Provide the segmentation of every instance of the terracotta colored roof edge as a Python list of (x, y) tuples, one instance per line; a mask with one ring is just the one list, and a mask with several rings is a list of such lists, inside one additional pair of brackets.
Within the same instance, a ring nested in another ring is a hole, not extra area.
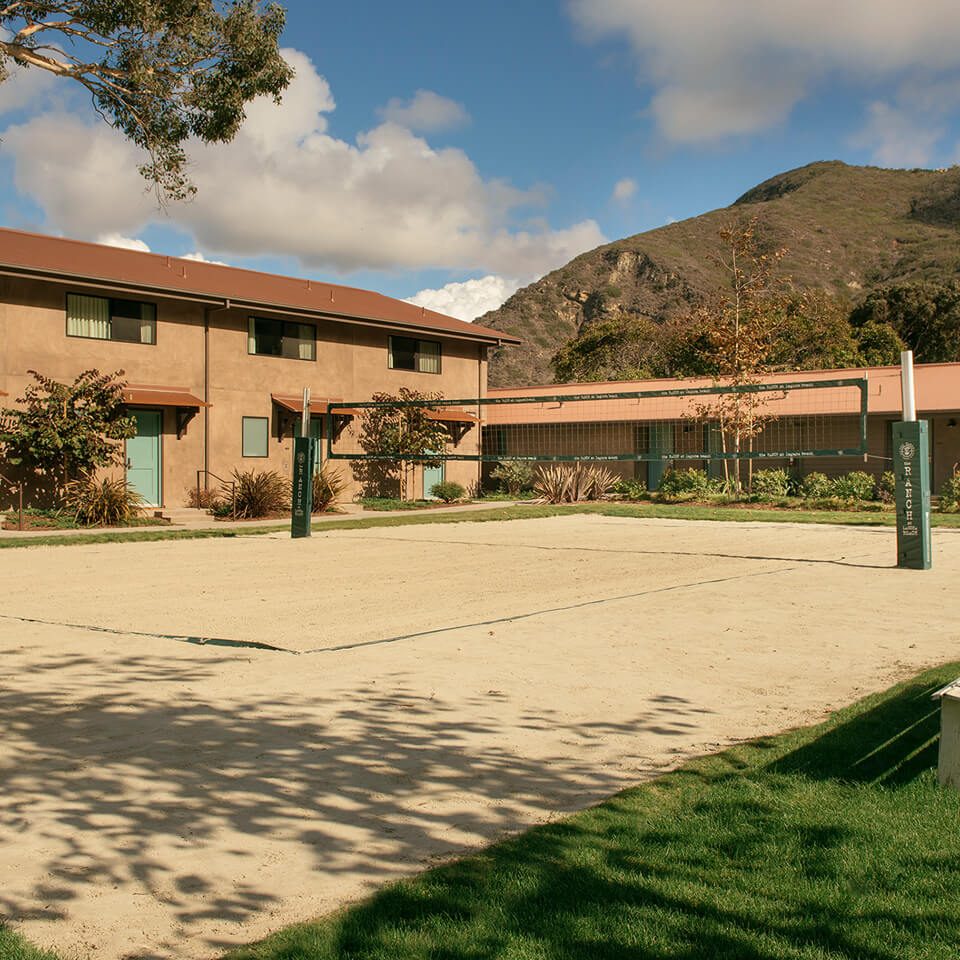
[(188, 389), (174, 386), (127, 384), (123, 387), (124, 403), (135, 405), (174, 406), (189, 408), (198, 408), (212, 406), (192, 394)]
[[(320, 281), (277, 275), (214, 263), (0, 228), (0, 266), (24, 274), (34, 273), (48, 279), (87, 281), (106, 287), (113, 286), (153, 292), (174, 298), (233, 303), (281, 312), (306, 312), (313, 316), (415, 330), (426, 330), (455, 338), (513, 344), (523, 342), (512, 335), (463, 321), (380, 293)], [(277, 296), (257, 297), (260, 289), (275, 290)], [(317, 303), (319, 295), (329, 295), (329, 303)]]
[[(694, 383), (712, 385), (713, 378), (706, 376), (692, 377), (658, 378), (639, 380), (588, 381), (488, 387), (488, 394), (506, 394), (520, 390), (541, 390), (549, 392), (555, 388), (570, 388), (578, 386), (588, 388), (614, 387), (627, 391), (644, 387), (634, 387), (634, 385), (644, 385), (656, 390), (655, 384)], [(762, 374), (761, 377), (779, 377), (800, 380), (807, 374), (835, 374), (837, 379), (842, 378), (863, 376), (869, 379), (868, 374), (880, 372), (900, 374), (900, 365), (883, 366), (809, 369), (796, 371), (778, 371)], [(953, 367), (960, 371), (960, 361), (942, 361), (927, 363), (914, 363), (914, 370)], [(590, 392), (586, 389), (581, 392)]]

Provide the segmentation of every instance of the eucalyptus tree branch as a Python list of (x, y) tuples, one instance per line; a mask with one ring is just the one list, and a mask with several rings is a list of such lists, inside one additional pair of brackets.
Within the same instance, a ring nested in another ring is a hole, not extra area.
[(278, 102), (294, 73), (278, 52), (286, 12), (274, 2), (262, 7), (261, 0), (13, 0), (0, 7), (0, 25), (13, 39), (0, 41), (0, 83), (8, 77), (10, 61), (25, 69), (39, 69), (77, 82), (89, 92), (96, 113), (148, 154), (140, 170), (156, 191), (159, 203), (188, 197), (196, 191), (186, 175), (185, 143), (193, 136), (203, 142), (226, 142), (233, 138), (245, 118), (245, 106), (256, 97), (266, 95)]

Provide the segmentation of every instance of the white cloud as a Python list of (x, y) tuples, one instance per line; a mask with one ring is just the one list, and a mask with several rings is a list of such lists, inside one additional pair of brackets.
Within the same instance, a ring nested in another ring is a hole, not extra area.
[(43, 208), (50, 227), (72, 236), (137, 235), (151, 222), (162, 219), (191, 233), (197, 247), (222, 257), (268, 255), (296, 257), (308, 269), (323, 267), (342, 271), (401, 268), (484, 269), (497, 274), (536, 276), (605, 241), (593, 219), (559, 230), (541, 225), (516, 227), (517, 211), (546, 204), (542, 193), (483, 178), (465, 153), (454, 148), (438, 149), (397, 123), (386, 123), (358, 135), (354, 144), (328, 135), (325, 115), (335, 105), (328, 86), (304, 54), (287, 50), (283, 53), (297, 72), (281, 106), (254, 103), (235, 141), (228, 145), (189, 144), (190, 174), (200, 192), (190, 203), (172, 204), (162, 216), (136, 170), (143, 157), (121, 134), (100, 121), (63, 110), (46, 112), (3, 132), (3, 150), (15, 159), (15, 187)]
[(194, 252), (183, 255), (181, 259), (192, 260), (192, 261), (203, 262), (218, 265), (228, 266), (228, 264), (219, 260), (212, 260), (208, 259), (200, 252)]
[(142, 240), (135, 238), (127, 237), (115, 232), (99, 235), (95, 242), (106, 245), (116, 247), (144, 252), (150, 252), (149, 246)]
[(873, 148), (872, 159), (875, 164), (887, 167), (902, 167), (911, 168), (927, 166), (931, 163), (937, 142), (942, 138), (944, 131), (943, 127), (931, 126), (932, 119), (930, 115), (919, 115), (911, 110), (881, 102), (873, 102), (868, 109), (869, 119), (864, 129), (851, 139), (852, 146)]
[(35, 68), (31, 69), (8, 64), (9, 76), (0, 86), (0, 116), (27, 107), (34, 107), (49, 99), (57, 79), (49, 72)]
[(501, 276), (488, 275), (482, 278), (450, 283), (439, 289), (423, 289), (406, 301), (463, 320), (470, 322), (487, 312), (501, 306), (504, 301), (521, 286), (521, 282)]
[(418, 90), (412, 100), (406, 101), (399, 98), (392, 98), (385, 107), (378, 108), (377, 112), (385, 122), (394, 123), (417, 132), (431, 132), (465, 126), (469, 121), (469, 115), (462, 104), (428, 90)]
[(953, 0), (924, 0), (905, 9), (901, 0), (873, 0), (868, 4), (830, 0), (806, 0), (802, 3), (772, 3), (768, 0), (737, 0), (723, 4), (712, 0), (689, 0), (675, 5), (657, 0), (568, 0), (569, 11), (588, 41), (607, 36), (625, 36), (637, 57), (641, 82), (654, 87), (649, 107), (662, 136), (677, 143), (695, 143), (762, 130), (785, 120), (797, 102), (833, 75), (870, 85), (880, 81), (904, 82), (915, 75), (923, 86), (941, 73), (960, 70), (960, 5)]
[(625, 178), (618, 181), (615, 186), (613, 192), (612, 197), (618, 204), (625, 205), (636, 194), (638, 187), (637, 182), (630, 178)]

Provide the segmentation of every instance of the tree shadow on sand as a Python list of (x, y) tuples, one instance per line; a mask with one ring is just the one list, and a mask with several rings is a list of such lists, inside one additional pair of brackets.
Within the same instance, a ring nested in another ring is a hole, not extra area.
[[(206, 919), (238, 923), (279, 906), (268, 881), (257, 881), (257, 864), (243, 859), (245, 880), (215, 884), (204, 869), (204, 850), (219, 843), (218, 833), (229, 830), (242, 854), (246, 839), (282, 837), (308, 849), (318, 873), (361, 876), (370, 884), (469, 850), (528, 826), (533, 810), (572, 810), (613, 791), (623, 783), (591, 756), (591, 748), (612, 735), (688, 740), (703, 709), (676, 697), (652, 699), (630, 723), (568, 722), (549, 712), (519, 716), (516, 726), (548, 732), (575, 746), (559, 757), (527, 758), (508, 746), (492, 706), (504, 696), (496, 690), (453, 703), (411, 692), (401, 677), (335, 690), (304, 694), (316, 662), (291, 679), (291, 694), (203, 699), (204, 681), (235, 660), (218, 651), (167, 657), (131, 654), (103, 661), (38, 648), (18, 676), (23, 682), (0, 689), (0, 716), (9, 735), (0, 814), (0, 832), (27, 840), (41, 832), (43, 859), (28, 876), (10, 878), (0, 895), (0, 916), (13, 922), (70, 915), (70, 901), (114, 885), (161, 901), (184, 936)], [(188, 869), (164, 851), (195, 851)], [(77, 693), (95, 677), (97, 691), (89, 697)]]

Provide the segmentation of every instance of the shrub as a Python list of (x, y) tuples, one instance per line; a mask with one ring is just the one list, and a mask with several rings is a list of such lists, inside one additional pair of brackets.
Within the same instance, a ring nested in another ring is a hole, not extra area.
[(78, 478), (67, 482), (64, 489), (65, 493), (64, 503), (66, 508), (80, 525), (90, 526), (123, 524), (139, 517), (145, 502), (144, 498), (130, 487), (124, 479), (98, 479), (91, 473), (85, 472)]
[(229, 497), (225, 500), (217, 499), (209, 509), (210, 513), (214, 516), (221, 519), (233, 518), (233, 504)]
[(193, 508), (212, 510), (220, 501), (221, 497), (218, 491), (202, 488), (191, 486), (186, 489), (187, 497), (187, 506)]
[(801, 488), (803, 497), (809, 500), (821, 500), (826, 499), (833, 495), (833, 485), (831, 480), (827, 476), (822, 473), (815, 472), (807, 475), (803, 479)]
[(541, 467), (535, 478), (533, 488), (541, 502), (555, 503), (572, 502), (594, 499), (600, 499), (609, 492), (616, 482), (616, 477), (603, 466), (578, 463), (573, 465), (552, 465)]
[(691, 494), (700, 496), (720, 492), (723, 486), (723, 481), (718, 478), (714, 479), (710, 478), (705, 470), (697, 469), (675, 470), (671, 468), (661, 479), (658, 491), (667, 497), (673, 497)]
[(835, 478), (832, 483), (832, 490), (833, 494), (843, 500), (873, 500), (875, 491), (875, 480), (871, 475), (861, 471), (853, 471)]
[(952, 476), (945, 481), (939, 493), (938, 502), (938, 511), (945, 513), (955, 513), (960, 512), (960, 464), (955, 464)]
[(895, 496), (895, 478), (894, 473), (890, 471), (885, 471), (876, 481), (875, 498), (884, 503), (893, 503)]
[(502, 489), (507, 493), (515, 496), (526, 490), (532, 490), (535, 472), (532, 464), (524, 461), (501, 461), (490, 473), (491, 479), (498, 481)]
[[(284, 512), (290, 509), (290, 483), (276, 471), (253, 471), (241, 472), (234, 470), (232, 475), (236, 485), (236, 517), (243, 519), (249, 519), (263, 517), (273, 513)], [(227, 502), (227, 512), (229, 513), (231, 490), (230, 484), (222, 484), (221, 495)]]
[(466, 491), (462, 485), (453, 481), (441, 481), (433, 485), (430, 489), (430, 495), (448, 503), (454, 502), (464, 499)]
[(330, 466), (329, 462), (323, 462), (319, 470), (315, 471), (313, 478), (312, 503), (312, 513), (319, 513), (328, 511), (339, 498), (346, 488), (346, 484), (340, 471)]
[(753, 492), (763, 497), (772, 498), (785, 497), (789, 494), (790, 480), (788, 472), (782, 469), (757, 470), (753, 475), (752, 482)]
[(610, 492), (627, 500), (641, 500), (646, 498), (648, 491), (644, 482), (636, 479), (619, 478), (613, 485)]

